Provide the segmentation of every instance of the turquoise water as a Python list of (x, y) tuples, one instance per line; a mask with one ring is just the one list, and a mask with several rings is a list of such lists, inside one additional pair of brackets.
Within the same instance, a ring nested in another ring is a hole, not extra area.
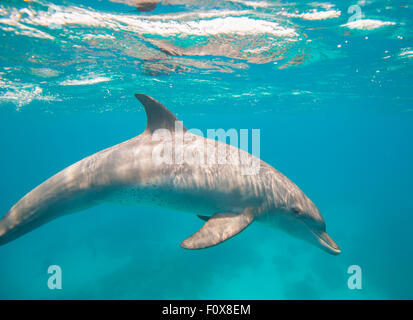
[[(146, 126), (145, 111), (133, 95), (137, 91), (153, 96), (178, 116), (188, 128), (211, 129), (261, 129), (261, 158), (291, 179), (313, 200), (325, 218), (328, 232), (343, 250), (341, 255), (333, 256), (281, 232), (254, 224), (229, 241), (206, 250), (186, 251), (178, 245), (203, 225), (195, 216), (160, 208), (106, 204), (56, 220), (0, 248), (0, 299), (9, 299), (315, 299), (413, 299), (412, 198), (413, 167), (412, 4), (408, 1), (370, 1), (356, 3), (344, 1), (293, 3), (277, 1), (163, 1), (153, 11), (143, 12), (118, 1), (80, 1), (1, 1), (0, 9), (0, 212), (5, 213), (26, 193), (63, 168), (91, 154), (138, 135)], [(49, 265), (59, 265), (62, 270), (62, 290), (50, 290), (47, 285)], [(350, 290), (347, 284), (350, 265), (359, 265), (362, 271), (362, 290)]]

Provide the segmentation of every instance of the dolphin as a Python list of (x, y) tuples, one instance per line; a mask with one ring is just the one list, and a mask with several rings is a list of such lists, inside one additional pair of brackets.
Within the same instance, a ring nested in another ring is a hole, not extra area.
[[(341, 253), (339, 247), (326, 232), (326, 225), (320, 212), (310, 199), (291, 181), (271, 166), (245, 151), (219, 141), (205, 138), (186, 129), (183, 125), (169, 110), (156, 100), (146, 95), (137, 93), (136, 97), (144, 106), (147, 117), (147, 126), (143, 133), (131, 139), (85, 158), (61, 171), (44, 182), (27, 194), (8, 211), (0, 222), (0, 246), (5, 244), (58, 217), (77, 212), (105, 202), (111, 202), (131, 204), (148, 204), (193, 213), (205, 221), (201, 229), (182, 242), (181, 247), (188, 249), (199, 249), (214, 246), (236, 235), (255, 221), (280, 229), (295, 237), (305, 240), (334, 255)], [(173, 161), (161, 161), (169, 149), (166, 142), (170, 142), (171, 146), (193, 155), (205, 145), (217, 147), (210, 149), (214, 160), (218, 159), (220, 150), (229, 151), (222, 159), (228, 159), (235, 154), (255, 161), (260, 165), (254, 174), (244, 174), (241, 161), (206, 161), (202, 156), (193, 157), (201, 161), (178, 161), (175, 153)], [(175, 139), (180, 132), (186, 136), (179, 146)]]

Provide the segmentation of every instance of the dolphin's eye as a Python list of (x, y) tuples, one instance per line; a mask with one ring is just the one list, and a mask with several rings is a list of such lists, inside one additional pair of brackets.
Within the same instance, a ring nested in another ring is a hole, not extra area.
[(291, 210), (293, 214), (298, 215), (300, 214), (300, 212), (298, 208), (293, 207)]

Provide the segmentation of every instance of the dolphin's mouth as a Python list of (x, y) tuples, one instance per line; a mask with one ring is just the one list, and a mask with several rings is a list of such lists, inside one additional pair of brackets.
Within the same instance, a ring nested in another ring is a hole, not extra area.
[(341, 249), (339, 247), (329, 235), (324, 231), (320, 231), (320, 232), (312, 230), (311, 231), (315, 236), (317, 239), (319, 243), (321, 248), (327, 252), (333, 255), (337, 255), (341, 253)]

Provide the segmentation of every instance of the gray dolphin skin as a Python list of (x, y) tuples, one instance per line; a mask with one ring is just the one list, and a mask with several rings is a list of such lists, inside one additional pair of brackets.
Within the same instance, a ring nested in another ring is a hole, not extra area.
[[(248, 153), (233, 146), (193, 134), (168, 110), (161, 104), (152, 98), (143, 94), (135, 94), (136, 98), (141, 102), (145, 109), (148, 121), (146, 130), (136, 137), (87, 157), (63, 170), (41, 184), (26, 195), (9, 210), (0, 222), (0, 246), (5, 244), (58, 217), (83, 210), (105, 202), (112, 202), (128, 204), (148, 204), (196, 214), (200, 218), (206, 221), (202, 228), (180, 244), (187, 249), (200, 249), (216, 245), (238, 234), (254, 221), (266, 224), (286, 232), (293, 236), (307, 241), (334, 255), (340, 254), (341, 250), (326, 232), (324, 220), (316, 206), (297, 186), (274, 168)], [(163, 155), (167, 154), (166, 141), (171, 141), (171, 146), (193, 155), (204, 145), (217, 147), (211, 149), (212, 159), (218, 159), (221, 146), (227, 151), (225, 160), (235, 154), (255, 160), (260, 165), (256, 174), (244, 174), (241, 162), (231, 161), (205, 161), (201, 156), (199, 161), (178, 161), (175, 152), (173, 161), (160, 161), (154, 154)], [(177, 143), (177, 136), (186, 135), (181, 144)], [(171, 132), (168, 140), (165, 132)]]

